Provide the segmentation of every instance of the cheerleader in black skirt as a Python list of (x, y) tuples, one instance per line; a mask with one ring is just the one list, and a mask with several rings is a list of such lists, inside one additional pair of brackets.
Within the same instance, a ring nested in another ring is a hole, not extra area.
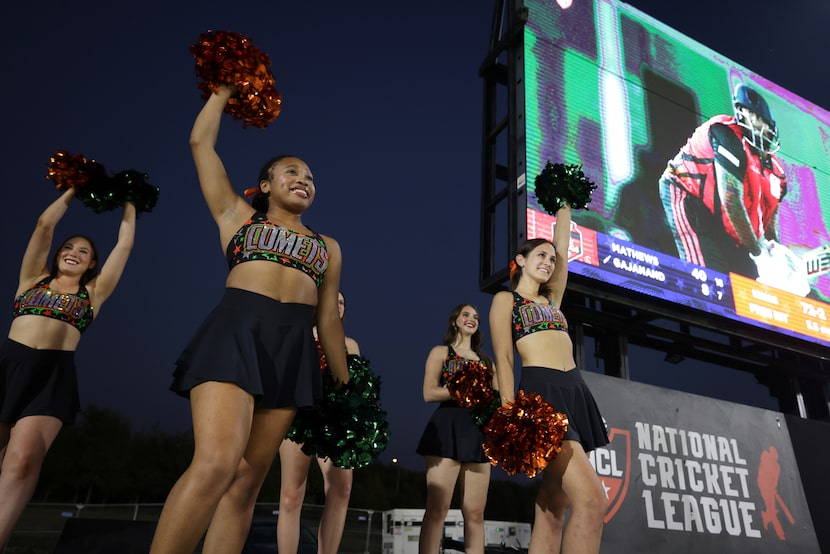
[(68, 188), (59, 198), (50, 204), (40, 216), (23, 256), (12, 322), (7, 339), (0, 347), (0, 451), (5, 450), (0, 456), (0, 551), (4, 546), (35, 489), (45, 457), (62, 427), (73, 424), (80, 405), (75, 359), (75, 352), (84, 333), (119, 282), (134, 244), (136, 209), (133, 203), (125, 204), (116, 244), (107, 257), (101, 256), (91, 239), (76, 234), (61, 242), (54, 254), (50, 268), (48, 260), (55, 228), (66, 213), (76, 193), (75, 188)]
[(282, 441), (299, 407), (317, 406), (322, 396), (322, 379), (312, 329), (316, 322), (321, 344), (336, 381), (348, 382), (344, 333), (337, 306), (341, 265), (340, 245), (331, 237), (320, 235), (304, 224), (302, 216), (316, 196), (312, 171), (302, 158), (284, 155), (267, 160), (260, 171), (256, 186), (244, 193), (252, 199), (250, 204), (234, 189), (215, 148), (223, 112), (237, 89), (232, 86), (218, 84), (195, 120), (189, 143), (206, 204), (217, 226), (229, 267), (224, 296), (197, 330), (177, 361), (171, 390), (190, 399), (195, 446), (192, 462), (175, 484), (164, 505), (151, 548), (152, 553), (193, 553), (205, 532), (204, 552), (241, 552), (249, 529), (257, 496)]
[(447, 380), (456, 373), (468, 370), (471, 364), (478, 363), (492, 369), (492, 363), (481, 351), (482, 340), (477, 309), (470, 304), (460, 304), (451, 311), (443, 344), (432, 349), (426, 362), (423, 392), (425, 402), (440, 402), (427, 424), (416, 451), (425, 457), (426, 467), (427, 495), (426, 507), (420, 534), (419, 553), (438, 553), (442, 543), (444, 523), (457, 482), (460, 478), (465, 549), (466, 553), (484, 553), (484, 513), (490, 477), (490, 465), (483, 451), (484, 434), (475, 422), (471, 410), (458, 406), (446, 386)]
[[(607, 501), (604, 489), (586, 453), (609, 442), (599, 410), (574, 361), (573, 345), (567, 331), (567, 322), (559, 308), (566, 288), (571, 209), (567, 204), (558, 210), (553, 240), (532, 239), (522, 244), (510, 266), (510, 291), (501, 291), (494, 296), (489, 317), (497, 368), (498, 386), (503, 406), (514, 402), (513, 347), (521, 358), (522, 374), (519, 390), (540, 394), (556, 410), (567, 414), (569, 423), (560, 454), (549, 463), (544, 471), (536, 500), (534, 523), (529, 552), (550, 551), (596, 553), (599, 549)], [(571, 514), (566, 528), (565, 518), (569, 508)]]

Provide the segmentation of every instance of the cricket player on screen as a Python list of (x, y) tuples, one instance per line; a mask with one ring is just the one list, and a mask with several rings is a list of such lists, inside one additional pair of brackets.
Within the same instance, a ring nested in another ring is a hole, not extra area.
[(810, 292), (805, 265), (790, 249), (780, 243), (778, 232), (778, 208), (787, 192), (787, 181), (782, 165), (775, 154), (779, 147), (778, 129), (766, 101), (751, 87), (741, 84), (735, 87), (733, 98), (734, 114), (714, 116), (699, 126), (673, 159), (669, 161), (659, 183), (661, 201), (681, 259), (725, 273), (734, 272), (756, 279), (760, 282), (803, 296)]

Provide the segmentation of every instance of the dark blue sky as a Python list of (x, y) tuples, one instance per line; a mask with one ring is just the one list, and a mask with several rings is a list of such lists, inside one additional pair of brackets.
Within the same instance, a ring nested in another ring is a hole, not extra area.
[[(201, 105), (189, 46), (207, 29), (233, 30), (247, 35), (271, 57), (278, 88), (284, 94), (283, 113), (268, 129), (242, 128), (238, 121), (225, 118), (218, 148), (237, 191), (252, 186), (261, 163), (276, 153), (293, 153), (305, 159), (314, 172), (319, 194), (304, 222), (340, 241), (344, 256), (343, 289), (347, 297), (346, 333), (355, 338), (383, 380), (383, 396), (393, 434), (384, 460), (397, 455), (407, 467), (422, 467), (414, 447), (432, 408), (421, 400), (423, 363), (430, 348), (441, 341), (449, 308), (464, 301), (479, 305), (484, 321), (491, 296), (477, 291), (482, 85), (477, 71), (486, 54), (493, 8), (488, 0), (451, 0), (336, 2), (332, 0), (233, 4), (216, 2), (15, 2), (4, 8), (0, 50), (7, 53), (6, 85), (2, 88), (5, 209), (0, 237), (5, 262), (0, 281), (10, 312), (19, 262), (38, 213), (57, 195), (44, 175), (49, 156), (58, 149), (80, 152), (103, 163), (112, 172), (133, 167), (146, 172), (161, 191), (157, 209), (139, 218), (136, 246), (120, 285), (82, 341), (78, 353), (82, 401), (117, 410), (140, 428), (188, 429), (189, 404), (167, 391), (174, 360), (201, 320), (220, 298), (227, 270), (217, 232), (201, 196), (187, 145), (190, 126)], [(819, 60), (830, 13), (829, 5), (808, 0), (788, 1), (786, 11), (769, 1), (703, 0), (684, 6), (663, 0), (638, 0), (634, 6), (819, 105), (830, 107), (830, 77)], [(651, 383), (716, 395), (729, 388), (737, 399), (768, 408), (775, 405), (751, 377), (688, 361), (675, 367), (662, 363), (662, 356), (633, 350), (634, 375)], [(94, 236), (103, 252), (113, 245), (119, 214), (97, 215), (77, 203), (59, 227), (56, 239), (79, 232)]]

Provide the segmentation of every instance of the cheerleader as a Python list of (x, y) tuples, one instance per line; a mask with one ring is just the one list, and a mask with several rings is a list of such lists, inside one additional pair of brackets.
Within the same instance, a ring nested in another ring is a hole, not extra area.
[(426, 361), (423, 388), (424, 401), (439, 403), (428, 423), (416, 451), (425, 458), (427, 493), (426, 506), (419, 539), (419, 554), (439, 553), (442, 545), (444, 522), (449, 509), (456, 483), (460, 483), (464, 533), (465, 553), (484, 553), (484, 514), (490, 478), (490, 465), (483, 451), (484, 433), (475, 422), (471, 408), (459, 406), (447, 385), (449, 380), (477, 364), (486, 368), (489, 384), (492, 389), (492, 363), (482, 351), (482, 337), (478, 312), (474, 305), (462, 304), (455, 307), (450, 313), (443, 344), (433, 347)]
[[(503, 405), (507, 406), (514, 402), (514, 347), (518, 353), (523, 367), (519, 390), (540, 395), (557, 410), (567, 416), (568, 424), (560, 452), (544, 469), (535, 505), (535, 519), (528, 553), (557, 552), (572, 553), (597, 553), (599, 549), (607, 503), (605, 492), (586, 453), (609, 442), (599, 410), (574, 361), (573, 345), (567, 331), (567, 321), (559, 308), (566, 288), (568, 273), (568, 249), (570, 238), (571, 207), (566, 204), (558, 209), (553, 241), (532, 239), (522, 244), (510, 265), (510, 291), (498, 292), (493, 298), (489, 319), (497, 367), (498, 387)], [(566, 514), (570, 508), (571, 512), (567, 528), (563, 530)]]
[(56, 226), (65, 214), (76, 193), (75, 187), (70, 187), (40, 215), (22, 259), (11, 327), (7, 339), (0, 349), (0, 450), (5, 449), (0, 474), (0, 547), (5, 544), (35, 489), (45, 456), (62, 427), (73, 423), (80, 406), (74, 355), (82, 335), (98, 314), (103, 304), (113, 292), (124, 270), (134, 243), (136, 216), (135, 204), (125, 203), (115, 246), (102, 263), (93, 240), (77, 234), (63, 241), (54, 253), (51, 268), (46, 265)]

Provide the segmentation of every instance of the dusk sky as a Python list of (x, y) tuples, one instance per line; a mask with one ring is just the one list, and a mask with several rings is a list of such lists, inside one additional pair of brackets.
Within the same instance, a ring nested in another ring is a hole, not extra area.
[[(263, 3), (191, 2), (13, 2), (4, 8), (0, 51), (7, 52), (6, 85), (2, 88), (5, 207), (0, 238), (5, 261), (0, 277), (0, 289), (6, 296), (8, 326), (21, 257), (38, 215), (58, 194), (45, 176), (48, 159), (58, 148), (96, 159), (112, 173), (129, 168), (145, 171), (160, 191), (157, 209), (139, 217), (135, 247), (122, 281), (81, 341), (77, 356), (82, 404), (109, 408), (128, 418), (136, 429), (186, 430), (190, 425), (189, 403), (168, 391), (175, 358), (221, 295), (227, 273), (224, 250), (200, 192), (187, 143), (191, 125), (202, 104), (189, 48), (201, 32), (211, 29), (241, 32), (268, 54), (283, 102), (282, 115), (266, 129), (242, 128), (240, 121), (224, 117), (218, 148), (237, 191), (253, 186), (261, 163), (277, 153), (301, 156), (314, 172), (318, 196), (303, 222), (340, 242), (344, 258), (342, 289), (347, 299), (346, 334), (354, 337), (382, 380), (382, 403), (389, 413), (392, 436), (382, 461), (396, 457), (413, 470), (423, 466), (414, 448), (432, 409), (421, 397), (424, 361), (431, 347), (441, 342), (449, 310), (458, 303), (475, 303), (485, 325), (491, 296), (478, 291), (479, 226), (483, 82), (477, 72), (487, 52), (494, 3), (487, 0), (449, 0), (336, 2), (331, 0)], [(637, 0), (630, 4), (821, 107), (830, 108), (830, 76), (823, 61), (830, 7), (826, 1), (702, 0), (685, 5), (664, 0)], [(630, 362), (636, 379), (775, 409), (775, 403), (751, 376), (688, 361), (676, 366), (663, 363), (662, 355), (633, 349)], [(56, 232), (56, 242), (71, 234), (90, 234), (104, 255), (114, 244), (120, 213), (95, 214), (76, 201)]]

